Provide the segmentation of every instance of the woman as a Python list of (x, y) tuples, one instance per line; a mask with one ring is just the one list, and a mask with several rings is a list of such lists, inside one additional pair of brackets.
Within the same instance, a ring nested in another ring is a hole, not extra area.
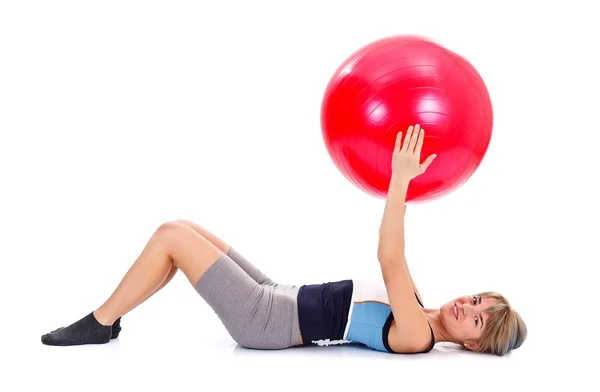
[(424, 172), (436, 156), (431, 154), (422, 164), (420, 158), (425, 131), (417, 125), (409, 128), (402, 144), (402, 132), (398, 133), (392, 159), (392, 175), (379, 234), (378, 258), (383, 278), (382, 282), (348, 280), (312, 285), (295, 286), (276, 284), (234, 249), (199, 225), (185, 220), (165, 223), (159, 227), (113, 293), (101, 306), (75, 323), (41, 336), (43, 344), (59, 346), (106, 343), (119, 336), (121, 317), (149, 298), (167, 284), (178, 270), (182, 271), (198, 293), (214, 310), (234, 340), (243, 347), (261, 349), (278, 349), (311, 344), (323, 345), (353, 343), (361, 344), (376, 350), (393, 353), (421, 353), (430, 351), (435, 343), (444, 341), (460, 344), (469, 350), (502, 355), (522, 345), (527, 333), (525, 324), (502, 295), (490, 292), (462, 296), (445, 304), (439, 309), (425, 309), (408, 269), (404, 255), (404, 218), (406, 193), (410, 180)]

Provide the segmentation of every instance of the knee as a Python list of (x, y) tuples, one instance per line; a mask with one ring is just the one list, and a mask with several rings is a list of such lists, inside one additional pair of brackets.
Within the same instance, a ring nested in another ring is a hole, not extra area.
[(184, 224), (178, 221), (172, 220), (174, 221), (167, 221), (163, 223), (157, 228), (155, 232), (155, 236), (163, 238), (168, 238), (173, 236), (177, 233), (181, 231), (184, 226)]
[[(161, 230), (168, 231), (172, 231), (172, 229), (181, 228), (191, 229), (198, 232), (202, 227), (194, 222), (190, 220), (186, 219), (176, 219), (174, 220), (166, 221), (158, 228)], [(199, 233), (204, 235), (202, 232)]]
[(187, 219), (178, 219), (171, 221), (176, 224), (179, 224), (187, 226), (191, 226), (193, 223), (193, 222)]

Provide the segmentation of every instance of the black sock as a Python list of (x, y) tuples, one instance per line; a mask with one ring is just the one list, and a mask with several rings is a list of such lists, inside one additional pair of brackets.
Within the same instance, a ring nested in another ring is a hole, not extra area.
[[(122, 328), (121, 327), (120, 323), (121, 317), (120, 317), (113, 323), (112, 328), (111, 339), (117, 339)], [(52, 333), (53, 333), (62, 329), (64, 329), (64, 327), (59, 327), (59, 328), (51, 332)]]
[(113, 323), (112, 328), (112, 330), (111, 339), (115, 339), (118, 337), (121, 330), (121, 326), (120, 323), (121, 317), (120, 317)]
[[(65, 346), (91, 344), (99, 344), (108, 343), (111, 339), (114, 327), (101, 325), (94, 316), (92, 312), (78, 321), (66, 327), (55, 330), (42, 336), (41, 340), (43, 344), (57, 346)], [(119, 330), (120, 332), (120, 323)]]

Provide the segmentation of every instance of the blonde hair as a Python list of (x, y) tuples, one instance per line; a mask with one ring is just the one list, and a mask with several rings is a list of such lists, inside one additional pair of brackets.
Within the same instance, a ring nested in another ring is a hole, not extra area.
[(489, 353), (501, 356), (521, 346), (527, 337), (527, 328), (519, 313), (512, 308), (506, 298), (502, 295), (496, 292), (487, 291), (476, 294), (479, 296), (496, 299), (496, 303), (484, 310), (488, 317), (482, 336), (478, 339), (476, 352)]

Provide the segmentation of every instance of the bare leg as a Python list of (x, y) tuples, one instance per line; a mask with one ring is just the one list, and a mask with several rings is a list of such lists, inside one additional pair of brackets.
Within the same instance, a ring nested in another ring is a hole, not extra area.
[[(198, 224), (188, 220), (181, 219), (171, 223), (176, 224), (181, 224), (186, 225), (205, 238), (222, 252), (226, 254), (230, 250), (230, 246), (221, 239)], [(175, 275), (179, 269), (176, 265), (172, 264), (169, 272), (163, 282), (152, 293), (130, 309), (124, 314), (128, 313), (135, 308), (150, 298), (168, 284), (172, 279)]]
[[(196, 223), (188, 220), (177, 220), (176, 222), (182, 223), (190, 227), (195, 231), (200, 234), (226, 254), (254, 280), (261, 285), (281, 285), (276, 283), (263, 272), (249, 261), (242, 255), (214, 234), (208, 231), (207, 229)], [(294, 285), (285, 285), (289, 287)]]
[(155, 289), (152, 293), (137, 304), (130, 309), (125, 313), (123, 315), (127, 314), (157, 293), (158, 292), (168, 284), (173, 278), (179, 270), (174, 264), (173, 264), (166, 277), (159, 287)]
[(206, 270), (224, 253), (209, 241), (189, 227), (177, 222), (167, 222), (159, 227), (151, 238), (141, 254), (128, 271), (114, 292), (94, 313), (97, 320), (104, 325), (112, 325), (115, 320), (141, 303), (160, 288), (163, 287), (172, 272), (173, 267), (181, 269), (191, 284), (195, 284)]
[[(230, 245), (213, 233), (209, 231), (204, 227), (199, 224), (189, 220), (184, 219), (180, 219), (173, 222), (173, 223), (186, 225), (205, 238), (222, 252), (222, 253), (227, 254), (231, 249)], [(275, 283), (261, 271), (236, 252), (237, 253), (231, 255), (233, 260), (239, 265), (252, 277), (260, 284), (273, 284)], [(161, 285), (153, 292), (130, 310), (128, 312), (132, 310), (150, 298), (168, 284), (179, 269), (174, 265), (172, 265), (171, 270)]]
[[(198, 224), (188, 220), (181, 219), (173, 222), (176, 223), (183, 224), (191, 228), (199, 234), (206, 238), (210, 242), (224, 253), (228, 255), (260, 284), (272, 284), (273, 282), (257, 268), (252, 265), (237, 252), (229, 254), (230, 246), (221, 239)], [(169, 272), (164, 280), (159, 287), (155, 289), (152, 293), (130, 309), (125, 313), (123, 315), (127, 314), (150, 298), (158, 292), (170, 282), (177, 272), (179, 270), (177, 266), (173, 264)], [(120, 319), (119, 319), (113, 324), (112, 337), (113, 339), (118, 337), (121, 330)]]
[(197, 223), (185, 219), (181, 219), (176, 221), (176, 222), (184, 224), (188, 226), (198, 233), (200, 234), (213, 244), (215, 246), (221, 250), (221, 252), (226, 253), (230, 250), (230, 246), (221, 239), (214, 234), (209, 231), (205, 228)]
[(111, 338), (113, 323), (119, 318), (142, 302), (167, 282), (179, 268), (183, 272), (191, 284), (195, 284), (209, 267), (223, 255), (222, 251), (188, 226), (177, 222), (167, 222), (159, 227), (150, 239), (140, 255), (130, 268), (110, 297), (97, 309), (75, 323), (42, 336), (43, 344), (63, 346), (68, 345), (107, 343)]

